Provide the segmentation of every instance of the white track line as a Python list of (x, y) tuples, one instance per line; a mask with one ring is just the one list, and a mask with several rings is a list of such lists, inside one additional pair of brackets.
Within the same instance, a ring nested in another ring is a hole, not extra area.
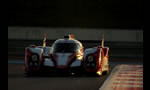
[(143, 87), (143, 85), (121, 85), (117, 84), (119, 85), (112, 85), (112, 87)]
[(113, 82), (118, 83), (139, 83), (143, 84), (143, 81), (119, 81), (117, 80)]
[(143, 76), (143, 74), (130, 74), (126, 73), (128, 74), (119, 74), (117, 75), (126, 76)]

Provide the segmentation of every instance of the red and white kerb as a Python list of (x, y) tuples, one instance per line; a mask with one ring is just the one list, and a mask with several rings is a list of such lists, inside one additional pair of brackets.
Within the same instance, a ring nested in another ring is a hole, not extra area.
[(115, 72), (111, 72), (115, 74), (111, 74), (110, 78), (108, 78), (104, 84), (99, 90), (143, 90), (143, 65), (120, 65), (118, 70)]

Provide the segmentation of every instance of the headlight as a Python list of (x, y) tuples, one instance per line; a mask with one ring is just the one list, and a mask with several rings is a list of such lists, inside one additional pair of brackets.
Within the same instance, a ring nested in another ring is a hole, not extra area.
[(93, 62), (94, 61), (94, 57), (92, 56), (88, 56), (87, 58), (88, 62)]
[(31, 58), (33, 62), (34, 60), (34, 62), (38, 60), (38, 56), (36, 55), (32, 55)]
[(93, 62), (91, 66), (94, 67), (95, 67), (95, 64)]

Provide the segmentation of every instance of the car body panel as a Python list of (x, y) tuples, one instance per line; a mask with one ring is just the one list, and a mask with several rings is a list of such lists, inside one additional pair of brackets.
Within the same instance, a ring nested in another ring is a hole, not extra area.
[[(25, 72), (38, 72), (42, 71), (46, 67), (45, 71), (55, 70), (58, 71), (69, 71), (73, 69), (73, 70), (78, 71), (82, 70), (83, 72), (94, 73), (92, 72), (97, 73), (100, 75), (101, 75), (103, 71), (107, 71), (109, 70), (108, 66), (109, 66), (108, 58), (109, 51), (109, 47), (99, 46), (91, 48), (88, 48), (84, 50), (82, 43), (71, 36), (67, 36), (69, 37), (64, 37), (64, 39), (59, 39), (54, 42), (51, 47), (47, 47), (46, 44), (46, 39), (44, 36), (44, 42), (43, 46), (32, 46), (26, 47), (25, 52)], [(103, 43), (102, 45), (104, 45)]]

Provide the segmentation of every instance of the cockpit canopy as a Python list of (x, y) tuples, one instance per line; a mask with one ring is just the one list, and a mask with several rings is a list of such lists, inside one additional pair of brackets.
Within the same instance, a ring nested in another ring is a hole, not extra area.
[(54, 53), (73, 53), (78, 52), (79, 48), (80, 48), (78, 44), (76, 43), (67, 43), (63, 42), (65, 43), (56, 43), (54, 46)]
[(82, 44), (77, 40), (73, 39), (75, 38), (64, 37), (64, 39), (59, 39), (54, 42), (52, 46), (52, 53), (75, 53), (80, 51), (80, 48), (83, 48)]

